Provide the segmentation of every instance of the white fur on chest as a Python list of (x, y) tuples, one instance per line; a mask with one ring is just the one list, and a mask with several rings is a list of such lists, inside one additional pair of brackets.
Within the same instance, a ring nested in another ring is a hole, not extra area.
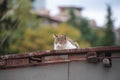
[(54, 44), (54, 50), (58, 50), (69, 49), (73, 49), (78, 48), (69, 41), (67, 41), (66, 44), (62, 44), (62, 45), (58, 43), (56, 44)]

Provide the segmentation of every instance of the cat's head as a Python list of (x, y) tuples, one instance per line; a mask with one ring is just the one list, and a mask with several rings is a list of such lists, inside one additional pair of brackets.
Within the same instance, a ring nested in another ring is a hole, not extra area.
[(53, 35), (54, 39), (54, 43), (59, 47), (60, 47), (66, 43), (67, 41), (66, 35), (59, 35), (55, 34)]

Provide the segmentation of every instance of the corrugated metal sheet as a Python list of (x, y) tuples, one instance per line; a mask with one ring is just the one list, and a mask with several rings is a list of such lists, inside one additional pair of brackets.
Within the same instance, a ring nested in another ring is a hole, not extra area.
[[(43, 50), (34, 52), (30, 52), (23, 54), (18, 54), (8, 55), (0, 56), (0, 69), (13, 68), (28, 66), (37, 65), (42, 65), (46, 64), (59, 63), (64, 62), (75, 61), (79, 61), (83, 60), (83, 61), (87, 60), (89, 62), (95, 62), (99, 59), (99, 60), (103, 58), (104, 57), (108, 57), (109, 59), (114, 58), (120, 58), (120, 53), (119, 55), (120, 50), (120, 46), (107, 46), (105, 47), (95, 47), (91, 48), (77, 49), (61, 50)], [(104, 56), (100, 54), (104, 54), (106, 55), (113, 54), (110, 56)], [(95, 60), (96, 58), (96, 61)]]

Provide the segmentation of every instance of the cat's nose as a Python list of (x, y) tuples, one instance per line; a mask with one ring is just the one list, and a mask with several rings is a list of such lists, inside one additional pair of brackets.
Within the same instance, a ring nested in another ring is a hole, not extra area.
[(61, 46), (58, 45), (57, 47), (59, 48)]
[(56, 45), (59, 47), (60, 47), (60, 45)]
[(60, 45), (58, 42), (57, 47), (61, 47), (61, 43)]

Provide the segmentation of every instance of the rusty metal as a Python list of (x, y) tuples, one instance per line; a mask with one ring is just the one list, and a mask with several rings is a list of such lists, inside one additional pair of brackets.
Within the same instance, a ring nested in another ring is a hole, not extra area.
[[(120, 53), (119, 55), (120, 50), (120, 46), (106, 46), (104, 47), (94, 47), (90, 48), (78, 49), (60, 50), (43, 50), (34, 52), (30, 52), (23, 54), (16, 54), (8, 55), (0, 56), (0, 69), (8, 68), (13, 67), (25, 66), (36, 65), (55, 63), (65, 62), (74, 61), (87, 61), (85, 60), (92, 62), (90, 61), (94, 62), (95, 59), (97, 63), (97, 59), (101, 59), (100, 60), (104, 58), (105, 56), (102, 55), (101, 57), (101, 54), (112, 54), (112, 56), (108, 56), (107, 58), (111, 59), (116, 58), (120, 58)], [(51, 56), (49, 60), (46, 60), (46, 58), (47, 56)], [(57, 58), (55, 57), (56, 55), (57, 57)], [(67, 56), (69, 57), (66, 57)], [(64, 57), (66, 58), (63, 58)]]

